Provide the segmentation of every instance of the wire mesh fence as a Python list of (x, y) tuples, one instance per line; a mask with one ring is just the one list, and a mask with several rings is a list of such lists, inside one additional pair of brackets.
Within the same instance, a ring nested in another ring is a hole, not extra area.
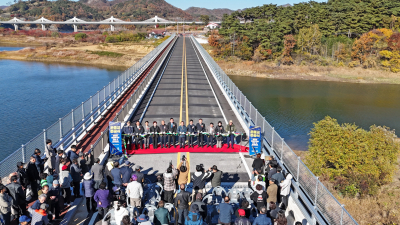
[[(16, 163), (20, 161), (28, 161), (36, 148), (40, 149), (44, 154), (45, 139), (51, 139), (55, 147), (60, 146), (65, 143), (71, 144), (71, 134), (77, 131), (82, 133), (82, 126), (91, 124), (101, 114), (95, 110), (101, 108), (103, 112), (108, 104), (109, 105), (115, 99), (117, 94), (121, 94), (123, 89), (136, 79), (139, 75), (165, 47), (175, 37), (172, 36), (165, 41), (127, 70), (111, 82), (105, 87), (55, 123), (35, 137), (27, 143), (4, 159), (0, 163), (0, 177), (6, 176), (10, 173), (16, 171)], [(104, 144), (105, 140), (101, 143)], [(64, 146), (65, 148), (69, 146)]]
[[(276, 153), (288, 170), (299, 183), (300, 187), (302, 188), (309, 199), (317, 208), (329, 224), (357, 224), (357, 223), (346, 210), (318, 179), (297, 156), (287, 144), (264, 118), (258, 114), (255, 108), (239, 89), (230, 79), (216, 63), (203, 47), (193, 38), (193, 41), (197, 47), (207, 64), (211, 67), (210, 70), (214, 72), (216, 80), (223, 86), (226, 85), (228, 94), (230, 91), (236, 99), (232, 100), (233, 104), (238, 103), (239, 111), (246, 111), (242, 114), (243, 119), (246, 119), (246, 113), (256, 125), (262, 127), (264, 134), (264, 138)], [(248, 123), (249, 126), (254, 124)]]

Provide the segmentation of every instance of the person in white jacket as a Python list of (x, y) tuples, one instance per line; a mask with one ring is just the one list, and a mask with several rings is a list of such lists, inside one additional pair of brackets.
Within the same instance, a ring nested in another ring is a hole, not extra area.
[(137, 181), (137, 177), (135, 174), (131, 176), (132, 181), (127, 186), (127, 191), (126, 189), (129, 199), (130, 197), (130, 204), (132, 207), (141, 208), (141, 199), (143, 196), (143, 190), (142, 185), (138, 182)]
[(281, 201), (284, 205), (283, 207), (281, 204), (281, 210), (282, 208), (286, 209), (288, 205), (288, 200), (290, 192), (291, 182), (291, 181), (293, 177), (290, 173), (288, 174), (287, 175), (285, 180), (284, 180), (279, 184), (281, 188), (281, 193), (282, 201)]
[(115, 221), (117, 225), (122, 225), (122, 221), (123, 217), (127, 215), (129, 216), (129, 212), (126, 208), (126, 202), (122, 203), (123, 202), (118, 202), (118, 204), (115, 209), (114, 212)]

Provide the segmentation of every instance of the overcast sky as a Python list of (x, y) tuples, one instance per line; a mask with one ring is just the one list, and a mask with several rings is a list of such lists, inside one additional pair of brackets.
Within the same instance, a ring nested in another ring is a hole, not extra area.
[[(210, 9), (221, 8), (228, 8), (234, 10), (252, 7), (256, 6), (260, 6), (264, 4), (274, 4), (281, 5), (289, 3), (289, 4), (293, 4), (301, 2), (305, 2), (306, 1), (298, 0), (243, 0), (202, 0), (198, 1), (178, 0), (165, 0), (169, 3), (184, 10), (192, 6), (206, 8)], [(13, 0), (0, 0), (0, 5), (7, 5), (8, 2), (13, 2)], [(314, 0), (320, 2), (325, 2), (328, 0)]]
[[(210, 9), (221, 8), (226, 8), (234, 10), (259, 6), (266, 4), (272, 4), (283, 5), (288, 3), (290, 4), (294, 4), (302, 2), (309, 2), (302, 0), (202, 0), (198, 1), (178, 0), (165, 0), (169, 3), (184, 10), (192, 6), (206, 8)], [(325, 2), (328, 0), (314, 0), (317, 2)]]

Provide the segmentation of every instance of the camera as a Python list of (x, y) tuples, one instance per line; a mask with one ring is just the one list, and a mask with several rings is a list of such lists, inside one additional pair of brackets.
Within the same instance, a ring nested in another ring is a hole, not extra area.
[(186, 158), (184, 154), (181, 159), (182, 161), (186, 161)]

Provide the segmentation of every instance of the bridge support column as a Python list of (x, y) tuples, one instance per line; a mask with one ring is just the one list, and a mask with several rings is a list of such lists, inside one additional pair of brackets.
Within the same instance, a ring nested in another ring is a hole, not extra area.
[(74, 32), (77, 32), (77, 25), (73, 25), (74, 28)]
[(115, 31), (115, 29), (114, 25), (110, 25), (110, 27), (111, 31)]
[(43, 24), (41, 24), (43, 32), (44, 30), (45, 32), (46, 28), (44, 24)]
[(13, 24), (15, 29), (16, 32), (18, 29), (18, 24)]

